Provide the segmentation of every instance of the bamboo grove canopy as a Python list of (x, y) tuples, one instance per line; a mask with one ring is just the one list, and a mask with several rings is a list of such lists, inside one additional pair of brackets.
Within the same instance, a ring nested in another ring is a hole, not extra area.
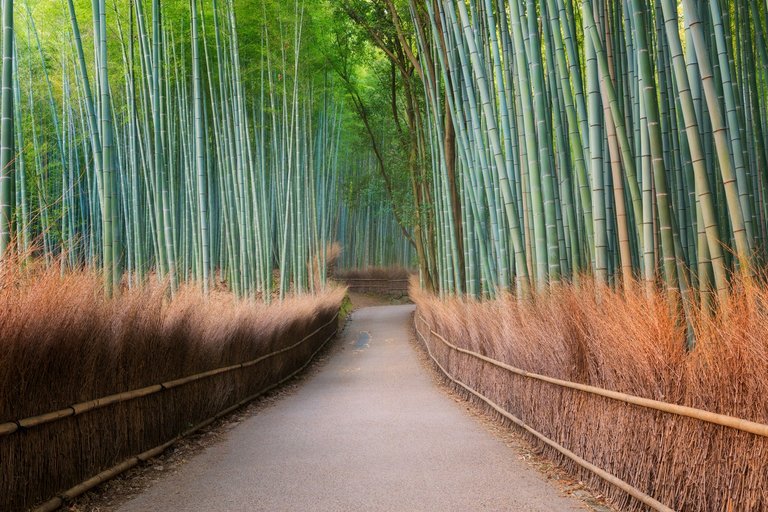
[(659, 283), (673, 295), (708, 303), (715, 292), (724, 297), (732, 272), (758, 270), (764, 262), (768, 207), (766, 132), (768, 119), (767, 2), (756, 0), (419, 0), (344, 1), (342, 8), (388, 57), (404, 83), (402, 96), (415, 95), (422, 108), (416, 152), (429, 172), (425, 193), (429, 222), (422, 234), (425, 253), (422, 269), (442, 292), (492, 295), (507, 288), (521, 295), (590, 273), (600, 283), (617, 284), (641, 278), (652, 287)]
[[(356, 204), (341, 205), (359, 171), (345, 167), (346, 155), (355, 151), (347, 133), (351, 117), (344, 105), (343, 92), (326, 58), (331, 41), (325, 28), (330, 10), (325, 2), (253, 2), (226, 0), (19, 0), (3, 2), (2, 177), (0, 181), (0, 251), (13, 246), (22, 257), (40, 256), (49, 264), (62, 264), (62, 271), (87, 267), (103, 270), (107, 294), (124, 285), (137, 286), (152, 274), (168, 280), (173, 292), (181, 282), (198, 281), (205, 290), (222, 284), (241, 296), (282, 297), (290, 290), (300, 293), (324, 285), (327, 248), (339, 235), (340, 217)], [(391, 218), (384, 206), (379, 206), (383, 222)]]
[[(289, 2), (116, 0), (15, 2), (4, 0), (2, 130), (1, 243), (23, 249), (41, 234), (45, 256), (64, 253), (68, 266), (91, 265), (104, 267), (108, 289), (121, 279), (139, 283), (148, 272), (207, 283), (220, 278), (243, 295), (311, 289), (328, 242), (350, 240), (356, 254), (392, 235), (411, 248), (391, 251), (392, 259), (416, 257), (423, 285), (443, 293), (488, 296), (510, 289), (522, 297), (560, 281), (590, 278), (613, 286), (640, 278), (650, 287), (662, 286), (686, 305), (726, 296), (732, 272), (753, 272), (763, 267), (767, 231), (768, 3), (764, 0), (311, 0)], [(376, 225), (381, 234), (367, 238), (372, 207), (388, 221)]]

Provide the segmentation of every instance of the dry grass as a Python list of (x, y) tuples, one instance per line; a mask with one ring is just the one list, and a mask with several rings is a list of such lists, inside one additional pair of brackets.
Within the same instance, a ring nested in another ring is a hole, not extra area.
[[(489, 302), (438, 299), (414, 289), (412, 295), (422, 316), (441, 334), (454, 343), (532, 372), (636, 395), (768, 423), (768, 287), (742, 282), (735, 284), (729, 303), (721, 306), (717, 315), (702, 316), (695, 321), (697, 348), (690, 353), (684, 349), (684, 332), (661, 294), (650, 299), (636, 287), (625, 293), (585, 286), (563, 286), (526, 304), (507, 297)], [(735, 511), (768, 510), (768, 438), (626, 404), (510, 374), (467, 355), (452, 352), (436, 339), (430, 340), (431, 350), (448, 371), (555, 441), (675, 509), (689, 511)], [(604, 492), (620, 507), (642, 509), (624, 494), (564, 459), (555, 451), (543, 448), (548, 454)]]
[[(297, 297), (270, 306), (237, 300), (225, 292), (215, 292), (207, 301), (196, 288), (183, 288), (171, 302), (167, 301), (164, 287), (158, 285), (124, 293), (114, 300), (104, 300), (99, 276), (84, 272), (60, 276), (57, 270), (32, 272), (6, 268), (0, 279), (0, 423), (58, 410), (76, 403), (254, 359), (293, 343), (328, 322), (338, 310), (345, 290), (333, 289), (318, 295)], [(22, 510), (136, 454), (168, 441), (183, 431), (268, 386), (300, 367), (335, 328), (332, 323), (299, 347), (246, 369), (233, 371), (148, 396), (0, 437), (0, 510)]]
[(338, 260), (341, 255), (342, 251), (341, 245), (336, 241), (325, 246), (323, 255), (314, 254), (307, 263), (308, 274), (312, 278), (315, 289), (322, 289), (322, 283), (325, 281), (320, 278), (332, 275)]

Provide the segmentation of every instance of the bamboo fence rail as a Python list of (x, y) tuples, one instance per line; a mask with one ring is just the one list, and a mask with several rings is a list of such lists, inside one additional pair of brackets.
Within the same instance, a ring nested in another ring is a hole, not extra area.
[(525, 371), (475, 352), (454, 345), (433, 329), (423, 316), (417, 312), (415, 316), (414, 328), (426, 346), (429, 356), (448, 379), (485, 403), (503, 416), (528, 432), (578, 465), (586, 469), (654, 510), (667, 512), (674, 510), (621, 479), (590, 463), (561, 445), (532, 428), (522, 420), (479, 392), (453, 376), (444, 368), (433, 354), (429, 343), (419, 328), (419, 320), (428, 329), (430, 334), (438, 339), (451, 350), (476, 358), (519, 376), (607, 398), (629, 404), (689, 418), (722, 426), (768, 438), (768, 425), (730, 416), (676, 404), (668, 403), (563, 380)]
[(365, 278), (345, 278), (340, 280), (347, 285), (351, 291), (367, 291), (389, 293), (408, 293), (409, 279), (387, 279)]
[[(338, 311), (331, 320), (297, 342), (291, 345), (264, 355), (252, 360), (241, 363), (207, 371), (181, 378), (129, 391), (119, 393), (72, 405), (59, 410), (18, 420), (0, 424), (0, 437), (12, 434), (22, 429), (26, 429), (52, 422), (65, 418), (75, 416), (110, 405), (150, 395), (199, 380), (235, 370), (249, 367), (293, 349), (302, 344), (323, 329), (338, 319)], [(337, 328), (331, 336), (336, 335)], [(323, 344), (327, 343), (327, 339)]]
[[(674, 510), (659, 502), (652, 497), (635, 488), (626, 482), (590, 463), (554, 441), (532, 428), (516, 416), (510, 413), (494, 402), (453, 376), (441, 365), (433, 354), (426, 339), (416, 326), (416, 331), (424, 342), (430, 357), (447, 378), (487, 404), (500, 414), (570, 459), (582, 467), (592, 472), (658, 512), (674, 512)], [(436, 333), (430, 328), (432, 335)]]
[(354, 283), (357, 282), (374, 282), (395, 283), (408, 283), (410, 279), (389, 279), (367, 278), (345, 278), (341, 281)]
[[(282, 379), (266, 387), (258, 392), (219, 412), (212, 417), (194, 426), (168, 441), (128, 459), (100, 473), (67, 490), (34, 508), (31, 512), (51, 512), (57, 510), (67, 502), (81, 495), (100, 484), (111, 479), (143, 462), (157, 456), (178, 441), (196, 432), (289, 380), (305, 369), (312, 362), (316, 356), (338, 332), (338, 325), (334, 330), (311, 355), (302, 366)], [(251, 366), (256, 363), (297, 347), (339, 318), (338, 311), (331, 320), (308, 335), (298, 342), (284, 348), (248, 362), (219, 369), (218, 373)], [(217, 374), (209, 371), (191, 376), (199, 378), (193, 380)], [(176, 386), (181, 385), (180, 381), (192, 382), (192, 380), (180, 379), (174, 381)], [(147, 389), (143, 387), (140, 391)]]
[(613, 391), (597, 387), (554, 378), (526, 371), (469, 350), (461, 348), (451, 343), (432, 329), (428, 322), (418, 314), (419, 319), (429, 328), (431, 333), (440, 339), (445, 345), (458, 352), (475, 357), (517, 375), (584, 392), (605, 397), (622, 402), (668, 413), (691, 418), (761, 436), (768, 437), (768, 425), (759, 423), (744, 419), (690, 407), (650, 399)]

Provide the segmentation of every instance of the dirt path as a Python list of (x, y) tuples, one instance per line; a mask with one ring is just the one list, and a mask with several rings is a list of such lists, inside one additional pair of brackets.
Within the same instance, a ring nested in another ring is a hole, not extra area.
[(584, 510), (582, 502), (563, 496), (538, 473), (464, 411), (462, 407), (437, 389), (421, 366), (409, 342), (409, 321), (413, 305), (363, 308), (354, 313), (341, 341), (343, 348), (299, 389), (230, 430), (222, 441), (208, 448), (173, 473), (118, 509), (125, 512), (184, 511), (460, 511), (493, 510), (554, 512)]

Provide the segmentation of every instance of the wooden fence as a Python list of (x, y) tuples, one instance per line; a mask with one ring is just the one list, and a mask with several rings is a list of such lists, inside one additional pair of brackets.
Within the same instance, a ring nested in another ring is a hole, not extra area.
[[(505, 418), (523, 429), (578, 466), (588, 471), (653, 510), (661, 512), (671, 512), (675, 510), (624, 480), (593, 464), (534, 428), (530, 424), (508, 410), (483, 392), (483, 375), (459, 375), (446, 369), (451, 363), (458, 368), (463, 367), (454, 357), (461, 356), (489, 365), (509, 374), (532, 381), (554, 386), (642, 408), (693, 420), (768, 439), (768, 425), (744, 419), (686, 406), (669, 403), (532, 373), (459, 346), (449, 341), (434, 329), (417, 310), (414, 319), (415, 330), (423, 342), (430, 357), (444, 375), (456, 386), (482, 402)], [(729, 510), (739, 510), (733, 507), (733, 501), (728, 498)], [(436, 349), (442, 347), (443, 357), (436, 355)], [(491, 388), (499, 386), (491, 384)]]
[(305, 368), (315, 356), (338, 332), (338, 312), (324, 316), (320, 315), (309, 327), (312, 331), (301, 339), (252, 360), (75, 404), (55, 411), (0, 424), (0, 511), (25, 510), (38, 503), (36, 511), (49, 511), (57, 509), (78, 495), (160, 453), (180, 439), (206, 426), (288, 380)]
[(350, 291), (361, 293), (374, 293), (384, 295), (396, 295), (403, 296), (408, 294), (409, 279), (388, 279), (366, 278), (346, 278), (340, 280), (348, 286)]

